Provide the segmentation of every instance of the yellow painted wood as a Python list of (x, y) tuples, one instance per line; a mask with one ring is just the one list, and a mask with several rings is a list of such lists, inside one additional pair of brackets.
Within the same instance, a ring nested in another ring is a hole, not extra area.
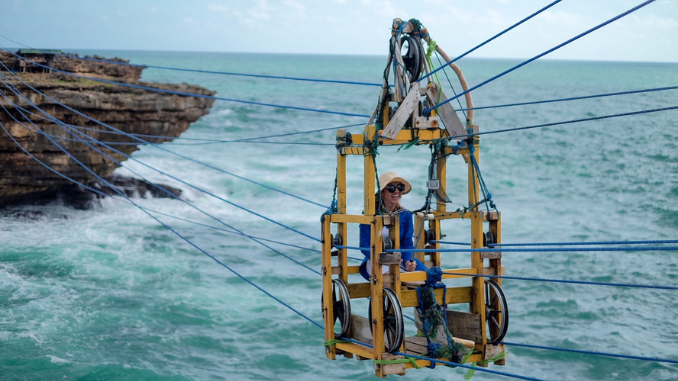
[[(450, 287), (447, 289), (446, 298), (447, 304), (451, 304), (470, 303), (472, 300), (472, 289), (469, 285), (468, 287)], [(401, 292), (401, 303), (403, 308), (410, 307), (414, 307), (418, 306), (418, 298), (416, 290), (404, 289)], [(439, 304), (442, 304), (443, 289), (440, 289), (435, 290), (437, 300)]]
[[(457, 149), (456, 154), (459, 155), (468, 155), (469, 151), (468, 148), (461, 148), (461, 147)], [(447, 156), (448, 155), (454, 154), (454, 149), (450, 147), (446, 147), (444, 152)]]
[(374, 220), (374, 216), (359, 215), (339, 214), (335, 214), (330, 216), (330, 221), (334, 223), (351, 223), (366, 224), (370, 224)]
[[(325, 331), (325, 341), (334, 339), (334, 320), (332, 302), (332, 273), (331, 268), (332, 264), (331, 253), (331, 242), (330, 223), (329, 219), (325, 218), (322, 224), (322, 267), (321, 271), (323, 288), (323, 311)], [(334, 346), (326, 347), (326, 356), (333, 361), (336, 357), (336, 351)]]
[(332, 274), (335, 275), (340, 275), (340, 278), (343, 279), (343, 275), (346, 275), (346, 279), (348, 275), (348, 274), (352, 274), (359, 273), (359, 266), (346, 266), (345, 269), (342, 269), (342, 266), (333, 266), (332, 269)]
[(371, 267), (370, 271), (371, 279), (371, 299), (373, 344), (373, 359), (381, 359), (381, 355), (384, 351), (384, 327), (383, 304), (383, 289), (384, 285), (381, 265), (378, 260), (378, 253), (383, 252), (383, 246), (381, 238), (381, 234), (383, 225), (380, 219), (377, 217), (371, 227)]
[[(346, 214), (347, 206), (347, 195), (346, 172), (346, 155), (337, 154), (337, 212), (340, 214)], [(339, 249), (338, 252), (337, 262), (341, 270), (340, 278), (346, 283), (348, 283), (348, 253), (346, 249)], [(342, 222), (337, 224), (337, 234), (341, 236), (344, 244), (348, 241), (348, 228), (346, 223)]]
[[(414, 272), (405, 272), (401, 273), (401, 282), (407, 282), (426, 281), (426, 272), (422, 271), (416, 271)], [(478, 274), (480, 270), (476, 268), (465, 268), (461, 269), (443, 269), (443, 272), (447, 272), (461, 274), (469, 274), (471, 275)], [(444, 274), (442, 276), (443, 279), (466, 278), (470, 277), (463, 275)]]
[(342, 153), (345, 155), (364, 155), (365, 151), (362, 146), (354, 146), (350, 147), (346, 147), (342, 148)]
[[(441, 239), (441, 227), (440, 220), (436, 219), (431, 221), (430, 226), (432, 225), (433, 230), (435, 234), (435, 240), (437, 241)], [(439, 251), (434, 253), (430, 253), (429, 256), (430, 260), (433, 262), (434, 266), (441, 267), (441, 255)], [(440, 243), (429, 243), (429, 248), (436, 249), (440, 249)]]
[[(494, 235), (495, 243), (501, 243), (501, 214), (497, 211), (497, 218), (490, 221), (489, 225), (490, 225), (489, 231)], [(501, 253), (500, 252), (498, 258), (489, 260), (490, 267), (494, 269), (498, 275), (503, 275), (504, 269), (502, 265)], [(506, 361), (507, 360), (503, 359), (494, 363), (497, 365), (505, 365)], [(497, 334), (498, 329), (493, 326), (491, 327), (493, 336)], [(498, 278), (494, 280), (501, 286), (502, 284), (502, 278)], [(494, 308), (498, 308), (499, 306), (495, 304)], [(501, 319), (501, 313), (498, 318)], [(486, 357), (489, 354), (485, 353)], [(503, 344), (501, 348), (503, 351)]]
[[(480, 277), (474, 277), (472, 281), (473, 293), (474, 297), (471, 306), (471, 312), (475, 313), (480, 315), (481, 320), (482, 342), (476, 342), (476, 349), (483, 353), (487, 342), (485, 307), (484, 286), (484, 278)], [(471, 229), (472, 237), (471, 248), (483, 248), (483, 221), (480, 213), (471, 213)], [(479, 252), (471, 252), (471, 262), (472, 268), (476, 269), (478, 274), (482, 272), (484, 264)]]
[(362, 357), (370, 359), (374, 359), (373, 356), (372, 348), (367, 347), (352, 343), (337, 343), (336, 348), (346, 352), (352, 353)]
[[(394, 290), (399, 299), (401, 298), (400, 264), (389, 265), (389, 273), (393, 275), (392, 282), (388, 287)], [(395, 216), (392, 226), (390, 224), (389, 235), (394, 245), (394, 248), (400, 248), (400, 214)]]
[[(425, 223), (423, 217), (417, 216), (415, 213), (414, 217), (414, 234), (413, 239), (415, 244), (415, 248), (419, 249), (423, 249), (425, 246)], [(424, 253), (416, 252), (418, 253), (414, 253), (414, 257), (425, 263), (426, 259)]]
[[(443, 156), (439, 156), (437, 164), (437, 171), (436, 176), (440, 183), (440, 188), (443, 192), (443, 194), (447, 194), (447, 158)], [(436, 211), (441, 213), (446, 211), (446, 203), (441, 202), (436, 199)]]
[[(427, 129), (423, 130), (417, 130), (418, 135), (423, 144), (427, 144), (431, 140), (438, 139), (447, 136), (447, 132), (443, 129)], [(384, 145), (393, 145), (407, 143), (412, 140), (412, 131), (408, 129), (409, 130), (401, 130), (393, 140), (385, 139), (382, 141)], [(360, 134), (352, 135), (353, 146), (360, 146), (364, 144), (364, 135)]]
[[(364, 216), (373, 216), (375, 213), (375, 170), (374, 159), (370, 154), (364, 156)], [(372, 125), (365, 128), (365, 136), (371, 141), (375, 140), (376, 132), (376, 127)]]

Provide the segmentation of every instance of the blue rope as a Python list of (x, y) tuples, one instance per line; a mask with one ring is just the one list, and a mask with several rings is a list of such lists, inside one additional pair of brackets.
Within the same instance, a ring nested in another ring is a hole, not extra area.
[[(195, 224), (204, 226), (230, 233), (240, 235), (251, 239), (278, 254), (315, 273), (321, 275), (319, 271), (313, 269), (308, 266), (269, 246), (258, 241), (258, 240), (262, 240), (299, 248), (306, 250), (310, 250), (320, 252), (320, 251), (299, 246), (248, 235), (206, 212), (189, 203), (160, 186), (149, 181), (154, 186), (174, 198), (185, 203), (198, 211), (215, 220), (232, 229), (233, 231), (221, 228), (214, 227), (167, 214), (149, 209), (145, 208), (143, 209)], [(4, 106), (1, 103), (0, 105), (10, 117), (24, 127), (32, 131), (47, 135), (34, 125), (35, 129), (32, 129), (12, 116)], [(76, 140), (84, 143), (104, 156), (122, 166), (122, 164), (108, 155), (92, 146), (82, 139)], [(65, 178), (76, 183), (77, 184), (104, 196), (108, 196), (106, 194), (94, 189), (68, 177)], [(13, 103), (0, 89), (0, 93), (11, 105)], [(125, 168), (136, 175), (147, 181), (144, 177), (128, 168)], [(114, 149), (107, 147), (122, 155), (127, 156), (123, 153)], [(29, 99), (22, 98), (30, 103)], [(29, 154), (30, 156), (36, 160), (34, 156)], [(19, 112), (25, 117), (21, 111)], [(45, 166), (41, 161), (40, 163)]]
[(176, 91), (157, 88), (147, 86), (137, 85), (121, 82), (112, 81), (94, 77), (90, 77), (53, 68), (27, 59), (9, 51), (9, 53), (20, 59), (37, 66), (49, 69), (55, 72), (99, 82), (139, 89), (170, 94), (210, 99), (262, 106), (296, 110), (347, 116), (369, 118), (369, 115), (335, 111), (314, 109), (302, 107), (282, 105), (267, 103), (250, 101), (200, 94)]
[(525, 18), (487, 40), (459, 56), (449, 61), (442, 65), (437, 69), (431, 72), (425, 76), (419, 79), (418, 82), (428, 77), (447, 66), (453, 63), (476, 50), (497, 38), (518, 26), (560, 2), (561, 0), (556, 0), (543, 8)]
[(473, 369), (473, 370), (514, 378), (531, 381), (547, 381), (545, 380), (531, 377), (523, 376), (505, 372), (492, 370), (479, 367), (470, 366), (465, 364), (461, 364), (437, 359), (420, 356), (408, 353), (394, 352), (394, 354), (412, 358), (431, 361), (432, 363), (436, 363), (453, 367), (459, 367), (467, 369)]
[(638, 360), (658, 362), (664, 362), (669, 363), (678, 364), (678, 360), (667, 359), (661, 358), (636, 356), (617, 354), (572, 349), (553, 347), (532, 345), (508, 342), (503, 341), (502, 344), (512, 346), (529, 348), (550, 350), (582, 354), (603, 356), (620, 358)]
[(515, 103), (486, 106), (467, 108), (463, 108), (456, 110), (459, 111), (479, 110), (486, 109), (491, 109), (518, 106), (551, 103), (567, 101), (587, 99), (607, 97), (613, 96), (635, 94), (640, 93), (664, 91), (678, 89), (678, 86), (672, 86), (670, 87), (664, 87), (640, 90), (635, 90), (601, 94), (555, 99), (546, 100)]
[(83, 57), (79, 57), (65, 54), (59, 54), (59, 56), (68, 57), (66, 58), (106, 63), (128, 66), (135, 67), (150, 68), (168, 70), (187, 72), (236, 76), (237, 76), (272, 79), (277, 79), (301, 81), (342, 84), (370, 86), (383, 86), (379, 83), (373, 83), (354, 81), (320, 79), (296, 77), (253, 74), (232, 72), (214, 71), (195, 69), (178, 68), (162, 66), (141, 64), (135, 64), (124, 62), (106, 60)]
[(428, 242), (432, 243), (447, 244), (458, 245), (462, 245), (469, 246), (472, 244), (468, 243), (460, 242), (442, 241), (433, 240)]
[[(176, 152), (172, 151), (157, 144), (151, 143), (127, 133), (107, 124), (99, 121), (79, 111), (74, 109), (43, 93), (24, 81), (16, 75), (12, 74), (15, 77), (30, 89), (46, 98), (79, 115), (84, 117), (93, 122), (120, 133), (137, 141), (142, 142), (156, 148), (190, 161), (207, 167), (220, 172), (249, 182), (266, 188), (313, 204), (326, 209), (326, 206), (279, 189), (266, 185), (214, 166), (197, 160)], [(1, 61), (0, 63), (3, 67), (7, 68)]]
[[(206, 142), (206, 144), (219, 143), (233, 143), (248, 142), (256, 140), (277, 137), (281, 137), (302, 134), (340, 129), (360, 126), (364, 126), (364, 123), (359, 123), (357, 124), (345, 125), (312, 130), (302, 131), (290, 133), (278, 134), (263, 136), (247, 138), (227, 140), (218, 139), (190, 138), (179, 136), (175, 137), (159, 135), (139, 134), (128, 134), (136, 137), (147, 138), (165, 139), (174, 141), (179, 140), (185, 140)], [(63, 124), (78, 129), (97, 132), (102, 134), (125, 135), (125, 133), (113, 131), (109, 131), (82, 126), (78, 126), (65, 123)], [(32, 112), (18, 105), (15, 105), (16, 108), (22, 110), (26, 113), (44, 120), (49, 120), (49, 119), (41, 115)], [(336, 145), (330, 143), (326, 144), (320, 143), (303, 143), (281, 142), (260, 142), (263, 143), (291, 144), (333, 145)], [(119, 144), (118, 142), (105, 142), (110, 145)]]
[[(152, 215), (144, 208), (132, 202), (129, 198), (125, 197), (128, 203), (135, 205), (163, 226), (175, 234), (220, 265), (251, 285), (308, 321), (323, 330), (324, 327), (307, 316), (292, 307), (231, 268), (210, 254), (187, 239), (170, 227)], [(0, 126), (12, 141), (23, 151), (38, 163), (52, 172), (81, 186), (96, 193), (106, 196), (104, 193), (79, 182), (55, 170), (38, 159), (16, 141), (12, 135), (8, 132), (4, 125), (0, 121)], [(514, 343), (504, 342), (504, 344), (516, 346), (521, 346), (544, 349), (560, 350), (573, 352), (636, 359), (646, 360), (647, 361), (676, 362), (675, 360), (671, 360), (656, 358), (648, 358), (635, 356), (615, 355), (596, 352), (590, 352), (570, 350), (559, 348), (540, 347)], [(404, 353), (397, 353), (397, 354), (436, 362), (447, 365), (473, 369), (473, 368), (465, 365), (447, 362)], [(502, 372), (493, 371), (481, 368), (477, 368), (478, 371), (492, 373), (516, 378), (533, 380), (533, 378), (528, 378), (518, 375)], [(352, 339), (342, 338), (350, 341), (359, 344), (371, 347), (370, 345), (356, 341)], [(411, 317), (407, 316), (409, 319), (413, 320)], [(157, 212), (163, 214), (165, 213)]]
[[(246, 235), (241, 231), (186, 201), (177, 196), (163, 187), (149, 181), (134, 171), (126, 167), (127, 170), (147, 181), (158, 189), (164, 192), (171, 197), (183, 202), (193, 208), (213, 219), (234, 230), (243, 235)], [(252, 239), (256, 242), (280, 255), (289, 259), (311, 271), (315, 272), (320, 276), (319, 272), (273, 248), (254, 239)], [(123, 166), (120, 162), (90, 144), (79, 137), (79, 141), (85, 144), (89, 147), (118, 165)], [(21, 93), (10, 87), (13, 92), (46, 115), (49, 115), (33, 104), (25, 97)], [(106, 147), (143, 165), (152, 169), (153, 168), (125, 154), (110, 147)], [(10, 117), (23, 126), (30, 130), (26, 125), (18, 120), (6, 109), (4, 105), (0, 105)], [(45, 135), (30, 119), (27, 119), (35, 128), (38, 133)], [(0, 92), (5, 99), (12, 104), (14, 103), (6, 96), (4, 92), (0, 90)], [(80, 132), (78, 132), (92, 140), (96, 142), (96, 140)], [(55, 124), (59, 125), (60, 121), (54, 117)], [(58, 143), (57, 145), (62, 151), (67, 152)], [(26, 117), (20, 110), (19, 112), (25, 119)], [(65, 130), (73, 136), (77, 136), (69, 131)], [(182, 181), (172, 176), (167, 175), (177, 180)], [(0, 79), (8, 87), (7, 83)], [(47, 138), (51, 140), (56, 144), (50, 137)]]
[(678, 243), (678, 240), (639, 240), (637, 241), (602, 241), (580, 242), (557, 242), (535, 243), (507, 243), (487, 244), (491, 247), (518, 246), (557, 246), (580, 245), (607, 245), (630, 244), (673, 244)]
[(601, 247), (579, 248), (530, 248), (506, 249), (480, 248), (458, 249), (393, 249), (383, 250), (386, 252), (420, 252), (425, 253), (448, 252), (458, 252), (462, 253), (475, 252), (532, 252), (608, 252), (631, 251), (678, 251), (678, 246), (645, 246), (637, 247), (627, 246), (625, 247)]
[(507, 276), (505, 276), (474, 274), (456, 273), (450, 272), (443, 272), (446, 274), (473, 277), (479, 277), (503, 279), (521, 280), (530, 281), (576, 284), (607, 286), (619, 287), (638, 288), (643, 288), (667, 290), (678, 290), (678, 287), (666, 286), (645, 285), (616, 283), (615, 283), (584, 281), (564, 280), (559, 279), (537, 278)]
[[(171, 196), (185, 203), (230, 228), (240, 232), (240, 231), (229, 225), (217, 218), (205, 212), (184, 200), (182, 200), (171, 192), (168, 191), (164, 188), (153, 183), (151, 183), (152, 185)], [(106, 147), (137, 162), (147, 167), (155, 170), (172, 178), (196, 189), (203, 190), (175, 177), (147, 165), (125, 154), (110, 147)], [(0, 81), (11, 90), (25, 101), (30, 104), (45, 115), (51, 118), (51, 116), (40, 109), (22, 94), (10, 86), (0, 77)], [(269, 246), (254, 239), (254, 241), (271, 250), (285, 257), (310, 270), (319, 274), (321, 274), (313, 269), (274, 249)], [(92, 146), (88, 143), (81, 139), (79, 140), (84, 143), (101, 154), (112, 160), (118, 165), (122, 166), (122, 163), (119, 162), (103, 152)], [(70, 156), (73, 156), (51, 138), (47, 136), (50, 141)], [(23, 126), (26, 126), (19, 121), (5, 109), (4, 105), (0, 105), (12, 118)], [(41, 133), (46, 136), (41, 130), (36, 127), (31, 120), (27, 118), (32, 125), (37, 128), (37, 132)], [(3, 97), (13, 104), (9, 98), (1, 91)], [(52, 117), (58, 126), (61, 122), (57, 119)], [(93, 173), (89, 168), (85, 168), (88, 172)], [(138, 175), (137, 173), (127, 168), (129, 170), (133, 173)], [(25, 119), (27, 117), (19, 111)], [(276, 224), (278, 222), (268, 219)], [(86, 135), (89, 139), (96, 140)], [(116, 193), (121, 193), (116, 189), (115, 189)], [(96, 177), (105, 181), (97, 175)], [(286, 226), (279, 223), (280, 226)], [(210, 192), (203, 191), (208, 194)], [(235, 205), (235, 204), (229, 202), (230, 204)], [(314, 237), (308, 236), (308, 237), (312, 238)]]
[(248, 238), (265, 241), (286, 246), (319, 253), (321, 252), (321, 250), (310, 248), (305, 247), (297, 245), (269, 239), (257, 236), (249, 235), (235, 230), (231, 230), (210, 225), (187, 219), (162, 212), (148, 208), (145, 208), (153, 213), (158, 214), (192, 224), (227, 233), (232, 234), (239, 235)]
[(335, 245), (333, 246), (339, 249), (359, 250), (372, 250), (368, 247), (363, 247), (365, 248), (351, 246)]
[[(240, 278), (264, 293), (286, 307), (320, 328), (324, 330), (324, 327), (284, 302), (256, 284), (240, 274), (186, 238), (168, 225), (164, 223), (150, 213), (144, 208), (135, 203), (128, 197), (93, 172), (91, 172), (94, 176), (98, 178), (114, 191), (127, 200), (131, 204), (135, 206), (166, 228), (220, 265), (227, 269)], [(16, 141), (0, 121), (0, 126), (15, 144), (28, 155), (50, 171), (63, 177), (92, 191), (106, 196), (106, 194), (95, 189), (80, 183), (61, 173), (55, 170), (38, 159)], [(75, 161), (81, 165), (84, 165), (65, 150), (63, 151)], [(54, 142), (56, 146), (63, 148)], [(82, 167), (88, 169), (84, 166)]]
[[(529, 126), (513, 128), (501, 129), (502, 130), (487, 131), (441, 138), (447, 140), (466, 138), (478, 135), (484, 135), (524, 130), (570, 124), (591, 121), (608, 119), (612, 118), (637, 115), (665, 111), (678, 109), (678, 106), (667, 107), (631, 112), (607, 115), (596, 117), (577, 119), (559, 122), (541, 124)], [(420, 142), (427, 142), (425, 139)], [(429, 142), (433, 142), (435, 140), (429, 140)]]
[(517, 65), (487, 80), (486, 80), (475, 86), (433, 106), (423, 111), (425, 114), (441, 106), (470, 92), (515, 70), (568, 44), (601, 28), (657, 0), (647, 0), (641, 4), (592, 28), (540, 54)]
[[(528, 377), (505, 372), (497, 371), (492, 370), (478, 367), (478, 368), (469, 365), (456, 363), (422, 356), (415, 355), (410, 353), (394, 352), (394, 354), (406, 357), (409, 357), (422, 360), (427, 360), (433, 363), (438, 363), (443, 365), (447, 365), (453, 367), (459, 367), (467, 369), (472, 369), (477, 371), (500, 375), (512, 378), (515, 378), (532, 381), (545, 381), (547, 380), (532, 378)], [(343, 337), (338, 338), (364, 347), (373, 348), (373, 344), (365, 343), (351, 338)]]

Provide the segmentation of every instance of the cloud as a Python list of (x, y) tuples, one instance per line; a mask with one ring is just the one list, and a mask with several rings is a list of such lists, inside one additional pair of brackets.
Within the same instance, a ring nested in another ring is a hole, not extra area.
[(156, 13), (158, 12), (158, 8), (156, 7), (149, 7), (148, 10), (150, 13)]
[(229, 12), (230, 10), (229, 8), (222, 5), (215, 4), (212, 4), (208, 5), (208, 10), (212, 11), (221, 12)]
[(284, 12), (287, 17), (297, 19), (302, 19), (306, 18), (306, 6), (298, 1), (292, 0), (284, 0), (281, 4), (287, 8)]

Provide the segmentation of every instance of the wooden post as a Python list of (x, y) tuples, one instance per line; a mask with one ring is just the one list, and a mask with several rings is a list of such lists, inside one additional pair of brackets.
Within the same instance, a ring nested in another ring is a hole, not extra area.
[[(413, 239), (416, 243), (415, 248), (420, 249), (425, 248), (425, 238), (426, 232), (424, 228), (425, 226), (425, 221), (423, 217), (420, 217), (415, 214), (414, 217), (414, 228), (415, 236), (413, 236)], [(426, 261), (425, 257), (425, 253), (415, 253), (415, 257), (423, 263)]]
[[(443, 154), (445, 153), (440, 151), (437, 164), (437, 171), (436, 175), (439, 182), (439, 189), (441, 190), (441, 194), (447, 195), (447, 171), (446, 167), (447, 163), (447, 159)], [(434, 226), (435, 236), (435, 240), (441, 240), (441, 235), (440, 229), (441, 227), (440, 220), (436, 219), (431, 221)], [(441, 201), (436, 198), (436, 211), (439, 213), (446, 213), (446, 203)], [(441, 260), (440, 251), (435, 253), (431, 254), (431, 259), (436, 266), (440, 266)], [(440, 249), (440, 244), (436, 243), (432, 248)]]
[[(393, 279), (391, 287), (395, 292), (399, 300), (403, 299), (402, 298), (401, 288), (400, 273), (400, 263), (389, 266), (389, 273), (392, 274)], [(390, 236), (392, 240), (394, 248), (400, 248), (400, 220), (401, 215), (399, 214), (394, 217), (396, 218), (391, 218)]]
[[(481, 332), (482, 342), (476, 342), (476, 349), (483, 351), (487, 343), (486, 322), (485, 309), (484, 286), (484, 278), (480, 277), (472, 277), (473, 298), (471, 308), (472, 312), (480, 315), (481, 325)], [(472, 248), (483, 248), (483, 220), (481, 212), (470, 212), (471, 216), (471, 240)], [(477, 270), (477, 274), (481, 274), (484, 266), (480, 252), (472, 252), (471, 257), (471, 267)]]
[[(334, 322), (335, 318), (333, 314), (333, 305), (332, 300), (333, 296), (332, 273), (331, 242), (330, 219), (326, 216), (322, 222), (322, 267), (321, 271), (323, 288), (323, 311), (325, 330), (325, 341), (334, 339)], [(329, 359), (335, 360), (336, 356), (336, 350), (335, 346), (330, 346), (326, 348), (326, 354)]]
[[(493, 235), (495, 244), (501, 243), (501, 213), (497, 211), (497, 219), (490, 220), (489, 226), (489, 230)], [(501, 255), (499, 255), (498, 258), (489, 260), (490, 266), (495, 269), (495, 275), (502, 275), (502, 266)], [(493, 336), (498, 334), (498, 328), (493, 326), (491, 328), (491, 332)], [(501, 360), (497, 361), (496, 360), (495, 365), (505, 365), (506, 361), (505, 358)], [(497, 277), (496, 282), (501, 286), (502, 284), (502, 279)], [(498, 308), (499, 306), (495, 304), (494, 308)]]
[[(441, 220), (435, 219), (430, 222), (431, 227), (434, 232), (434, 239), (437, 241), (441, 239)], [(430, 253), (430, 258), (433, 263), (433, 266), (441, 267), (441, 257), (440, 252)], [(435, 243), (431, 245), (430, 244), (430, 248), (436, 249), (440, 249), (440, 243)]]
[[(381, 234), (383, 225), (381, 216), (376, 216), (372, 224), (371, 233), (371, 267), (370, 271), (371, 289), (371, 302), (372, 322), (371, 320), (373, 339), (373, 358), (381, 361), (381, 355), (385, 352), (384, 337), (383, 295), (383, 280), (382, 267), (379, 260), (379, 255), (383, 250), (383, 246)], [(381, 369), (377, 369), (376, 375), (382, 378)]]
[[(374, 158), (366, 150), (364, 157), (364, 215), (371, 216), (375, 214), (375, 171)], [(376, 137), (376, 128), (374, 125), (366, 126), (364, 133), (366, 140), (374, 141)]]
[[(487, 340), (484, 289), (484, 278), (480, 277), (474, 277), (472, 281), (473, 295), (473, 300), (471, 308), (472, 312), (480, 315), (481, 323), (482, 342), (476, 342), (476, 349), (484, 353)], [(472, 248), (483, 248), (483, 230), (483, 213), (474, 210), (471, 214), (471, 240)], [(474, 205), (480, 200), (479, 195), (480, 186), (478, 177), (473, 165), (473, 160), (468, 160), (468, 183), (469, 205)], [(480, 275), (484, 266), (484, 261), (481, 257), (480, 252), (472, 252), (471, 257), (471, 267), (476, 269)], [(473, 154), (477, 163), (479, 163), (479, 141), (476, 135), (473, 139), (474, 150)]]
[[(346, 156), (338, 152), (337, 157), (337, 210), (338, 214), (346, 214), (347, 201), (346, 184)], [(338, 249), (338, 265), (341, 269), (340, 279), (341, 279), (348, 284), (348, 276), (347, 249)], [(348, 233), (347, 224), (342, 222), (337, 224), (337, 234), (342, 237), (344, 246), (348, 243), (347, 231)], [(345, 130), (343, 132), (345, 136)]]

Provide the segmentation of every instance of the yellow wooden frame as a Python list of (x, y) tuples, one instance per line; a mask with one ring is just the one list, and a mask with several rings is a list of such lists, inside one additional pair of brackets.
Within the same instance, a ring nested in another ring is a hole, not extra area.
[[(383, 225), (394, 226), (389, 232), (395, 248), (399, 248), (398, 216), (392, 218), (376, 214), (375, 196), (376, 190), (374, 160), (364, 142), (379, 139), (380, 145), (393, 145), (412, 142), (413, 130), (401, 130), (393, 141), (381, 138), (375, 126), (370, 125), (365, 127), (364, 134), (351, 136), (352, 144), (337, 149), (337, 212), (322, 219), (322, 242), (323, 308), (326, 340), (335, 339), (332, 311), (332, 278), (336, 277), (347, 283), (350, 299), (370, 297), (372, 309), (372, 347), (351, 343), (337, 343), (327, 347), (327, 357), (334, 360), (337, 354), (364, 359), (380, 360), (391, 355), (384, 352), (383, 321), (383, 288), (387, 285), (393, 289), (399, 298), (403, 307), (418, 306), (416, 291), (403, 287), (402, 282), (425, 281), (426, 272), (401, 273), (398, 265), (390, 265), (389, 274), (382, 274), (379, 253), (383, 253), (383, 243), (380, 237)], [(348, 245), (347, 232), (349, 223), (371, 224), (371, 282), (349, 283), (349, 275), (358, 273), (358, 266), (348, 264), (347, 249), (337, 249), (333, 263), (332, 246), (332, 225), (336, 225), (336, 235), (341, 237), (344, 245)], [(502, 345), (488, 345), (485, 319), (484, 278), (475, 276), (468, 287), (448, 287), (446, 300), (447, 304), (470, 303), (471, 312), (479, 315), (481, 320), (482, 342), (464, 342), (475, 350), (469, 361), (474, 362), (484, 360), (502, 350)], [(501, 242), (501, 214), (497, 212), (469, 211), (465, 213), (448, 212), (445, 203), (436, 201), (433, 219), (429, 221), (429, 228), (434, 232), (436, 241), (441, 239), (441, 221), (449, 219), (470, 219), (470, 238), (471, 248), (484, 248), (484, 223), (489, 221), (489, 229), (497, 242)], [(362, 155), (364, 159), (364, 215), (347, 214), (346, 164), (347, 156)], [(470, 268), (445, 270), (460, 274), (478, 275), (503, 274), (500, 253), (493, 255), (485, 267), (485, 257), (479, 252), (470, 252)], [(447, 154), (463, 155), (465, 159), (472, 154), (477, 163), (480, 159), (480, 147), (478, 135), (472, 139), (473, 150), (461, 146), (454, 151), (448, 146), (438, 159), (437, 176), (442, 190), (447, 193)], [(471, 160), (465, 160), (468, 166), (468, 204), (475, 204), (479, 198), (480, 183)], [(434, 140), (450, 136), (444, 128), (415, 130), (419, 145), (428, 144)], [(425, 263), (441, 266), (440, 252), (426, 254), (429, 258)], [(440, 249), (440, 243), (425, 243), (422, 235), (416, 248)], [(375, 365), (375, 375), (383, 377), (391, 373), (386, 366)], [(421, 226), (427, 222), (420, 216), (415, 216), (415, 232), (425, 233)], [(464, 275), (444, 274), (443, 278), (466, 278)], [(415, 360), (419, 366), (430, 366), (429, 360)], [(342, 130), (337, 133), (338, 140), (346, 138), (346, 132)], [(418, 258), (424, 262), (425, 253), (416, 253)], [(412, 368), (413, 364), (403, 364), (402, 369)], [(496, 364), (503, 365), (505, 360), (499, 360)], [(442, 303), (442, 289), (438, 297)], [(472, 126), (474, 132), (478, 126)]]

